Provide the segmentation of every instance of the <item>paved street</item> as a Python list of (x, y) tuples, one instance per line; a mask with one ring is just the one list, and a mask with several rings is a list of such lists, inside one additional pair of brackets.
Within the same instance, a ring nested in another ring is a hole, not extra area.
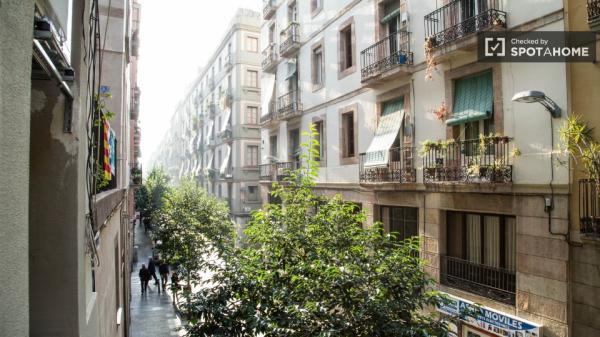
[(138, 275), (139, 270), (142, 264), (147, 264), (148, 258), (152, 255), (151, 246), (151, 242), (141, 226), (136, 226), (135, 233), (135, 243), (138, 247), (137, 251), (138, 259), (133, 268), (131, 278), (132, 291), (131, 314), (131, 336), (136, 337), (155, 337), (178, 336), (184, 335), (183, 331), (180, 331), (181, 322), (172, 305), (172, 298), (169, 291), (158, 293), (158, 289), (153, 280), (150, 281), (148, 293), (142, 297), (140, 282)]

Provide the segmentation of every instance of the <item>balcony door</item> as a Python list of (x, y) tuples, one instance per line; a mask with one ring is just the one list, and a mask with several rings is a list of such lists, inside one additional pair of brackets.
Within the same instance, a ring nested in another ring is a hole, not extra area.
[(298, 129), (294, 129), (289, 132), (289, 147), (288, 145), (289, 150), (288, 157), (290, 161), (294, 162), (298, 162), (300, 159), (300, 151), (301, 153), (300, 144), (300, 130)]

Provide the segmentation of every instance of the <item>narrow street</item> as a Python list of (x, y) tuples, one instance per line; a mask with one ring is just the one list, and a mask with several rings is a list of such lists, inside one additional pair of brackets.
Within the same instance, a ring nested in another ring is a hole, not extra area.
[(135, 244), (137, 247), (137, 259), (132, 270), (131, 281), (132, 296), (131, 305), (131, 337), (153, 337), (180, 336), (184, 335), (184, 331), (180, 330), (181, 325), (181, 321), (177, 314), (173, 305), (170, 291), (158, 293), (158, 286), (154, 284), (154, 280), (150, 281), (147, 294), (142, 296), (140, 282), (138, 274), (142, 264), (147, 264), (149, 258), (152, 254), (152, 244), (149, 236), (145, 234), (142, 226), (137, 225), (135, 228)]

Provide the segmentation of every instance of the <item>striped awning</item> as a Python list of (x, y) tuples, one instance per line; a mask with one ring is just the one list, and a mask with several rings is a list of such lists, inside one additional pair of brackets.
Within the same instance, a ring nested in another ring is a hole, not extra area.
[(402, 109), (382, 115), (380, 119), (379, 124), (374, 137), (364, 157), (364, 167), (370, 167), (387, 166), (389, 162), (389, 152), (398, 135), (406, 112)]
[(492, 73), (488, 71), (484, 73), (460, 79), (455, 82), (455, 90), (453, 106), (453, 112), (452, 117), (446, 120), (446, 125), (451, 126), (486, 119), (491, 117), (493, 112), (493, 88)]
[(400, 16), (400, 8), (398, 8), (386, 15), (380, 20), (381, 24), (386, 24), (390, 21), (391, 21), (397, 17)]

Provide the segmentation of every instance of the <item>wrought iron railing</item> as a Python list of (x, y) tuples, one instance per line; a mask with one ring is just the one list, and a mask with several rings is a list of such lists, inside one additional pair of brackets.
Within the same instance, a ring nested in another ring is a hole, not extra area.
[(480, 1), (466, 0), (454, 0), (432, 12), (424, 17), (425, 29), (425, 35), (429, 40), (433, 47), (438, 47), (454, 41), (474, 33), (494, 27), (501, 27), (506, 28), (506, 12), (500, 10), (500, 0), (484, 0)]
[(446, 182), (491, 183), (511, 183), (513, 170), (510, 149), (513, 138), (499, 136), (497, 137), (485, 137), (478, 139), (456, 141), (452, 140), (443, 142), (424, 144), (422, 152), (423, 162), (423, 178), (425, 183)]
[(233, 170), (234, 170), (232, 166), (227, 166), (224, 171), (220, 174), (220, 178), (223, 179), (231, 179), (233, 176)]
[(278, 98), (278, 103), (277, 107), (278, 117), (282, 119), (293, 117), (298, 115), (302, 113), (302, 104), (300, 100), (300, 90), (294, 90)]
[(283, 181), (287, 177), (289, 177), (291, 171), (298, 170), (301, 164), (297, 161), (291, 161), (289, 162), (282, 162), (266, 164), (259, 165), (259, 179), (262, 181)]
[(386, 182), (407, 183), (416, 181), (416, 170), (414, 164), (414, 148), (410, 147), (406, 147), (404, 148), (393, 148), (389, 150), (388, 164), (384, 166), (373, 167), (365, 166), (365, 161), (367, 158), (368, 154), (364, 153), (360, 154), (359, 171), (360, 183), (377, 183)]
[(228, 128), (224, 130), (219, 133), (219, 136), (222, 141), (227, 141), (232, 139), (233, 135), (231, 128), (231, 126), (228, 126)]
[(413, 54), (410, 49), (410, 32), (401, 31), (392, 34), (382, 39), (361, 52), (361, 78), (363, 81), (371, 77), (379, 74), (400, 65), (409, 65), (413, 64)]
[(600, 236), (600, 187), (597, 181), (589, 179), (583, 179), (579, 181), (579, 205), (580, 227), (580, 232), (585, 235), (592, 236)]
[(516, 279), (516, 275), (515, 271), (505, 269), (471, 262), (458, 258), (447, 256), (441, 256), (441, 283), (451, 287), (463, 290), (509, 304), (515, 305)]
[(267, 20), (275, 13), (276, 9), (276, 0), (265, 0), (263, 3), (263, 19)]
[(299, 47), (300, 43), (300, 25), (296, 22), (291, 22), (286, 28), (282, 30), (281, 35), (280, 55), (283, 55), (290, 51), (294, 49), (294, 47)]
[(592, 22), (600, 20), (600, 0), (587, 0), (587, 5), (588, 23), (592, 23)]
[(277, 64), (277, 59), (278, 57), (275, 43), (270, 43), (267, 48), (264, 49), (262, 53), (262, 67), (263, 71), (267, 71), (271, 69), (273, 66)]
[(217, 104), (214, 102), (210, 102), (208, 105), (208, 112), (209, 118), (214, 118), (217, 110)]

